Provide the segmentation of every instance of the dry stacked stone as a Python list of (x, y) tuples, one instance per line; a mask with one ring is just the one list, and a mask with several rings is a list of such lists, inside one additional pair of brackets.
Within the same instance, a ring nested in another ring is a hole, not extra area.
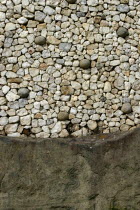
[(114, 0), (110, 1), (106, 0), (38, 0), (34, 1), (30, 0), (1, 0), (0, 3), (0, 134), (11, 136), (27, 136), (49, 138), (66, 137), (71, 135), (76, 137), (88, 135), (96, 133), (107, 133), (111, 132), (126, 131), (138, 127), (140, 122), (140, 5), (139, 0)]

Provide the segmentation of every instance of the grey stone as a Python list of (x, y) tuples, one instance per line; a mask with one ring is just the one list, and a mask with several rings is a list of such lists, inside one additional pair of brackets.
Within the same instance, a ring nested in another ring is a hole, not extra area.
[(28, 19), (33, 19), (34, 18), (34, 14), (30, 12), (27, 10), (23, 10), (22, 13), (23, 16)]
[(140, 90), (140, 81), (138, 80), (134, 82), (132, 86), (132, 89), (136, 91)]
[(58, 115), (58, 120), (63, 121), (70, 119), (69, 118), (69, 114), (66, 112), (59, 112)]
[(40, 22), (44, 22), (44, 20), (46, 16), (43, 12), (37, 11), (35, 13), (35, 20)]
[(7, 23), (5, 27), (5, 31), (11, 31), (16, 29), (16, 25), (14, 23), (8, 22), (10, 23)]
[(26, 24), (28, 21), (28, 19), (24, 17), (19, 17), (21, 18), (17, 19), (18, 23), (22, 24)]
[(80, 68), (87, 69), (89, 69), (91, 66), (91, 61), (87, 59), (84, 59), (80, 61)]
[(53, 134), (61, 132), (62, 128), (61, 122), (57, 122), (52, 129), (51, 132)]
[(10, 102), (8, 103), (8, 107), (15, 110), (19, 109), (19, 103), (16, 101), (12, 102)]
[(35, 38), (35, 43), (38, 45), (44, 45), (46, 42), (46, 38), (42, 36), (39, 36)]
[(128, 29), (127, 29), (123, 27), (119, 27), (119, 29), (117, 31), (117, 35), (120, 37), (124, 38), (128, 36), (129, 34)]
[(117, 6), (117, 10), (121, 12), (122, 13), (128, 13), (130, 10), (129, 6), (126, 4), (120, 4)]
[(61, 51), (68, 52), (70, 50), (72, 45), (70, 44), (72, 43), (61, 43), (59, 44), (59, 48)]
[(133, 112), (132, 111), (132, 107), (130, 103), (127, 103), (123, 104), (123, 105), (121, 109), (122, 112), (126, 114)]
[(58, 59), (57, 58), (56, 63), (63, 65), (65, 61), (63, 60), (65, 59)]
[(114, 85), (117, 89), (122, 90), (124, 87), (124, 78), (120, 76), (115, 80)]
[(27, 98), (29, 96), (29, 92), (28, 88), (20, 88), (18, 91), (18, 95), (22, 98)]
[(54, 15), (55, 14), (55, 10), (49, 6), (46, 6), (43, 11), (45, 14), (50, 15)]
[(21, 108), (25, 107), (26, 104), (28, 104), (28, 100), (23, 98), (22, 98), (20, 99), (19, 100), (19, 107)]
[(83, 12), (77, 12), (76, 15), (77, 13), (77, 17), (85, 17), (85, 13)]

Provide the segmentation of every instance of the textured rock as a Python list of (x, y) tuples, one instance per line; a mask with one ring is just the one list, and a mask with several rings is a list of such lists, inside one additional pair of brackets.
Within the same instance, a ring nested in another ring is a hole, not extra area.
[(5, 27), (5, 31), (11, 31), (16, 29), (16, 25), (12, 23), (7, 23)]
[(106, 82), (104, 88), (104, 92), (110, 92), (111, 90), (111, 86), (110, 82)]
[(20, 121), (21, 125), (26, 125), (26, 126), (30, 125), (31, 121), (31, 116), (29, 115), (21, 117), (20, 116)]
[(72, 87), (70, 86), (63, 86), (61, 89), (62, 95), (72, 95), (74, 91)]
[(50, 44), (59, 45), (60, 44), (60, 40), (59, 40), (53, 36), (48, 36), (47, 38), (47, 42)]
[(6, 95), (7, 100), (10, 102), (14, 101), (20, 98), (19, 97), (19, 96), (11, 91), (9, 91)]
[(91, 66), (91, 61), (87, 59), (84, 59), (80, 61), (80, 68), (87, 69), (89, 69)]
[(19, 17), (21, 18), (17, 19), (18, 23), (22, 24), (26, 24), (28, 21), (28, 19), (23, 17)]
[(126, 28), (122, 27), (120, 27), (117, 31), (117, 35), (120, 37), (124, 38), (128, 36), (129, 34), (128, 30)]
[(52, 129), (51, 132), (53, 134), (61, 132), (62, 128), (61, 122), (57, 122)]
[(8, 124), (8, 118), (6, 117), (0, 117), (0, 126), (4, 126)]
[[(139, 209), (139, 197), (137, 196), (139, 192), (139, 184), (140, 179), (139, 175), (140, 171), (140, 152), (139, 154), (140, 145), (139, 140), (140, 132), (138, 129), (130, 132), (113, 134), (104, 134), (84, 137), (76, 140), (75, 138), (59, 139), (55, 141), (52, 139), (38, 139), (30, 138), (0, 137), (0, 148), (1, 160), (0, 164), (1, 172), (4, 177), (1, 182), (0, 189), (3, 195), (0, 199), (1, 209), (26, 209), (35, 208), (52, 209), (92, 209), (96, 206), (97, 209), (107, 210), (111, 208), (118, 209)], [(21, 180), (24, 180), (22, 184), (22, 191), (18, 189), (21, 187)], [(27, 187), (28, 181), (31, 184)], [(21, 168), (19, 168), (19, 159)], [(85, 202), (81, 202), (81, 196), (83, 201)]]
[(28, 88), (20, 88), (18, 91), (18, 95), (22, 98), (27, 98), (29, 96), (29, 92)]
[(46, 6), (43, 11), (45, 14), (50, 15), (54, 15), (55, 14), (55, 10), (49, 6)]
[(120, 4), (117, 6), (117, 10), (123, 13), (128, 13), (130, 9), (128, 5), (126, 4)]
[(70, 44), (72, 43), (61, 43), (59, 44), (59, 48), (61, 51), (68, 52), (70, 50), (72, 45)]
[(35, 13), (35, 20), (41, 22), (43, 22), (46, 16), (43, 12), (37, 11)]
[(5, 130), (6, 134), (11, 134), (17, 131), (18, 125), (19, 124), (8, 124), (5, 126)]
[(138, 91), (136, 90), (140, 90), (140, 81), (135, 81), (132, 86), (133, 90)]
[(4, 12), (0, 12), (0, 21), (5, 21), (5, 13)]
[(97, 128), (97, 124), (96, 121), (89, 120), (87, 123), (89, 129), (91, 130), (95, 130)]
[(124, 78), (120, 76), (115, 80), (114, 85), (117, 89), (122, 90), (124, 86)]
[(10, 83), (18, 83), (18, 84), (22, 82), (22, 78), (11, 78), (7, 80), (9, 84)]

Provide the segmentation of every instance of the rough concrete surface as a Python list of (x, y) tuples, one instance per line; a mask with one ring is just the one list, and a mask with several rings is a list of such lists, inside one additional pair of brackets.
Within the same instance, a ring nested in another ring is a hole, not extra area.
[(140, 210), (140, 129), (136, 129), (136, 130), (123, 133), (111, 134), (105, 134), (94, 136), (89, 136), (77, 139), (72, 138), (64, 139), (39, 139), (6, 137), (0, 136), (0, 210), (84, 210)]

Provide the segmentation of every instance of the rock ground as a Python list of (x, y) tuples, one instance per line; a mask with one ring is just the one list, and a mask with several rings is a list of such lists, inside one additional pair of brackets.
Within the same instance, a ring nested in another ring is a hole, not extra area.
[(48, 1), (14, 0), (2, 0), (0, 3), (0, 102), (0, 134), (5, 135), (25, 136), (30, 130), (30, 136), (35, 137), (65, 137), (69, 135), (80, 136), (100, 132), (107, 133), (132, 129), (139, 126), (140, 110), (140, 70), (140, 23), (139, 19), (140, 15), (140, 5), (138, 0), (117, 0), (112, 2), (100, 0), (96, 1), (90, 0), (86, 1), (72, 0), (63, 1), (57, 0)]

